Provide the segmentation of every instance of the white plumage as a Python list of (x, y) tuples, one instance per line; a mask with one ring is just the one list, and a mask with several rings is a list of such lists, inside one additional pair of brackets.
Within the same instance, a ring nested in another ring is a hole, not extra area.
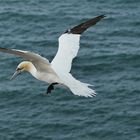
[(72, 64), (72, 60), (77, 56), (78, 51), (80, 47), (80, 37), (81, 35), (86, 29), (95, 24), (99, 21), (105, 16), (101, 15), (76, 26), (73, 28), (67, 31), (59, 37), (59, 46), (58, 51), (56, 55), (51, 63), (45, 58), (35, 53), (27, 51), (18, 50), (12, 49), (0, 48), (0, 51), (3, 52), (13, 54), (22, 57), (29, 61), (24, 61), (20, 63), (17, 67), (16, 71), (13, 76), (12, 78), (23, 71), (27, 71), (33, 75), (36, 79), (49, 83), (50, 85), (48, 88), (47, 93), (50, 93), (52, 89), (54, 89), (53, 85), (58, 84), (60, 84), (66, 86), (70, 89), (73, 94), (81, 96), (90, 97), (95, 96), (96, 94), (94, 90), (90, 88), (89, 89), (90, 84), (80, 82), (72, 76), (70, 72)]
[(56, 55), (51, 63), (53, 68), (57, 71), (60, 72), (58, 71), (62, 72), (62, 71), (66, 73), (70, 72), (72, 64), (72, 62), (73, 58), (77, 56), (78, 51), (80, 47), (79, 45), (80, 39), (80, 35), (78, 34), (72, 34), (64, 33), (66, 34), (62, 34), (59, 38), (59, 46), (58, 51)]
[(74, 59), (77, 55), (78, 51), (80, 47), (80, 35), (78, 34), (71, 34), (65, 33), (59, 37), (59, 46), (58, 51), (56, 55), (51, 63), (52, 68), (54, 69), (63, 82), (75, 95), (83, 96), (88, 97), (88, 96), (90, 97), (96, 95), (95, 91), (89, 88), (89, 84), (83, 83), (77, 80), (69, 73), (71, 69), (73, 57)]

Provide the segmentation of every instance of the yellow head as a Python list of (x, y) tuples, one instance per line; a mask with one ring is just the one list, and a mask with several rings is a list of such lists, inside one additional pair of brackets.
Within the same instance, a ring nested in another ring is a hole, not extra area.
[(30, 71), (30, 69), (31, 69), (33, 64), (29, 61), (24, 61), (22, 62), (18, 65), (16, 70), (20, 70), (21, 72), (24, 71)]
[(14, 78), (19, 74), (24, 71), (31, 72), (33, 67), (34, 67), (32, 63), (29, 61), (24, 61), (20, 63), (17, 67), (15, 72), (11, 78), (12, 80)]

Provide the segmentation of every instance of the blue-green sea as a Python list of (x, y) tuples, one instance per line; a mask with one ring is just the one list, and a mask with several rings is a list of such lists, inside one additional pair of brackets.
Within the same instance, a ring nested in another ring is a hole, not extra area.
[(68, 29), (89, 19), (102, 14), (107, 16), (96, 25), (90, 28), (82, 35), (80, 45), (81, 47), (77, 56), (73, 62), (72, 72), (73, 76), (80, 80), (94, 85), (93, 89), (98, 93), (96, 97), (92, 98), (79, 97), (72, 94), (69, 89), (65, 88), (56, 87), (52, 93), (46, 96), (47, 84), (37, 80), (27, 73), (23, 73), (14, 80), (9, 80), (17, 66), (23, 59), (9, 54), (0, 53), (0, 140), (140, 140), (140, 0), (62, 0), (0, 0), (0, 47), (33, 51), (47, 58), (51, 61), (57, 52), (58, 44), (58, 37)]

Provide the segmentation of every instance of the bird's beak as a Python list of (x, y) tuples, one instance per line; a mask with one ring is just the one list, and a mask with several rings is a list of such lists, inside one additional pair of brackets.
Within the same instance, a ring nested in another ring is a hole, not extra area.
[(20, 70), (16, 70), (15, 72), (10, 79), (11, 80), (17, 77), (17, 75), (18, 75), (22, 72)]

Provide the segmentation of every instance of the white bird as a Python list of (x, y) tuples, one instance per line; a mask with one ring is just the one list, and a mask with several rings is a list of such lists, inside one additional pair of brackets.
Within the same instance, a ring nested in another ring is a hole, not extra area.
[(19, 50), (13, 49), (1, 48), (0, 46), (0, 51), (3, 52), (13, 54), (22, 57), (27, 60), (22, 62), (17, 66), (16, 70), (11, 79), (15, 77), (20, 73), (24, 71), (28, 72), (37, 79), (46, 82), (50, 84), (47, 90), (47, 94), (52, 92), (50, 91), (54, 89), (54, 85), (57, 84), (63, 85), (69, 88), (73, 94), (81, 96), (90, 97), (95, 96), (96, 94), (94, 90), (88, 87), (93, 85), (81, 82), (74, 78), (70, 72), (72, 63), (72, 61), (77, 55), (78, 51), (80, 47), (79, 43), (81, 34), (88, 28), (93, 25), (94, 25), (103, 18), (106, 16), (102, 15), (96, 17), (78, 25), (68, 30), (59, 37), (59, 46), (58, 51), (51, 63), (45, 58), (41, 56), (38, 54), (32, 52)]

